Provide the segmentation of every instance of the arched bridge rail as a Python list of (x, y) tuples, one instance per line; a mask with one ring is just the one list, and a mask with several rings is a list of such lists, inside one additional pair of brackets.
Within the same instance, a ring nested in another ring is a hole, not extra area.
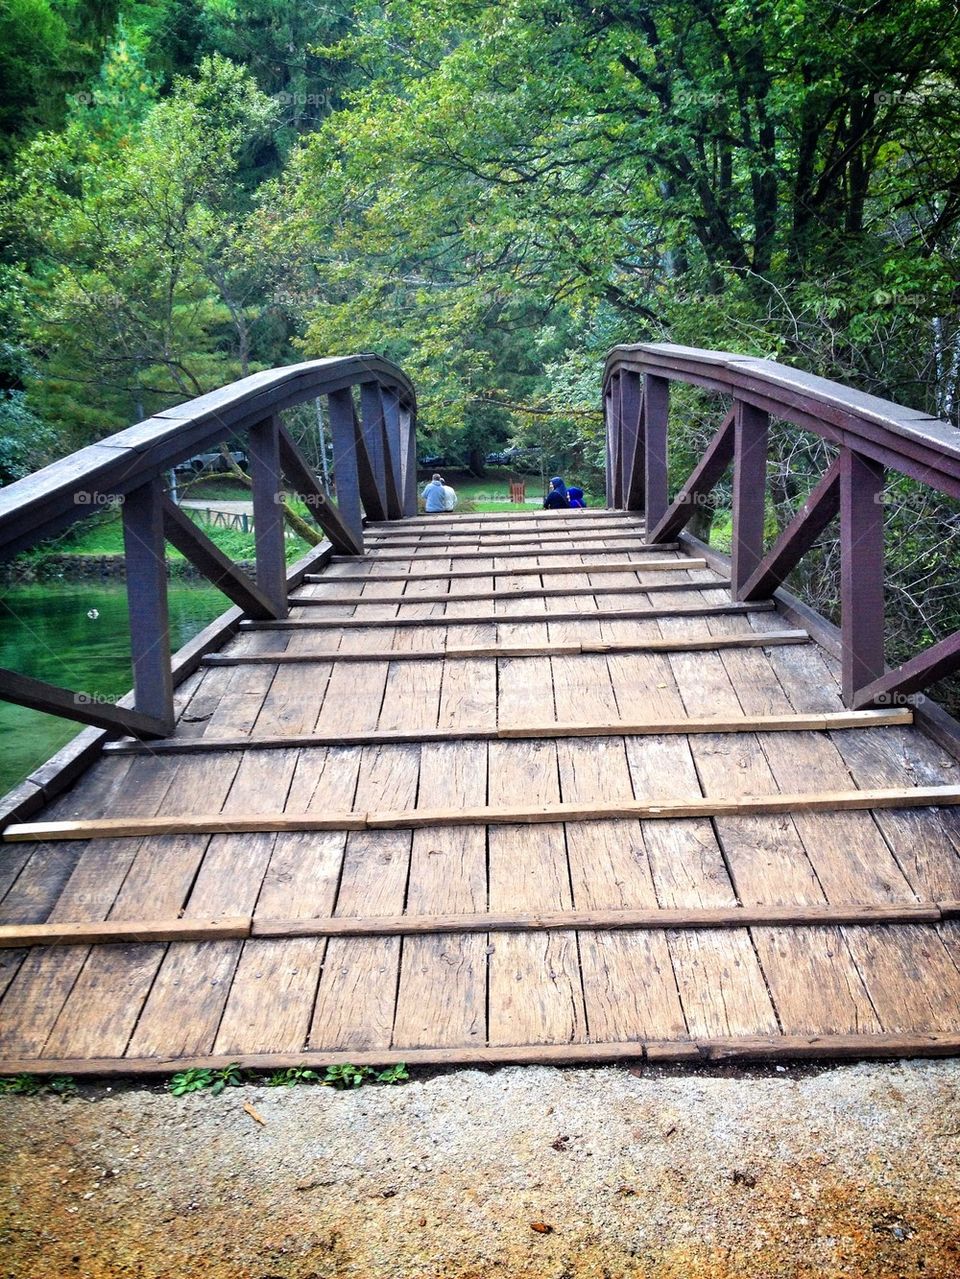
[[(892, 671), (886, 667), (884, 649), (884, 598), (883, 491), (886, 471), (892, 470), (960, 500), (960, 430), (939, 419), (775, 362), (733, 354), (665, 344), (616, 346), (606, 360), (603, 385), (607, 436), (607, 498), (608, 506), (645, 511), (649, 543), (674, 540), (732, 463), (731, 596), (738, 601), (765, 599), (778, 588), (832, 521), (839, 515), (841, 574), (841, 649), (843, 696), (848, 706), (859, 708), (908, 696), (960, 667), (960, 632), (947, 636)], [(773, 417), (793, 423), (837, 446), (840, 451), (788, 525), (768, 550), (763, 546), (769, 420)], [(671, 502), (668, 491), (668, 420), (670, 384), (675, 380), (733, 397), (731, 406), (700, 460)]]
[[(375, 354), (315, 360), (258, 373), (169, 409), (113, 435), (0, 490), (0, 556), (5, 559), (59, 533), (77, 521), (114, 503), (122, 509), (134, 684), (133, 694), (116, 705), (7, 670), (0, 670), (0, 698), (107, 730), (142, 738), (164, 737), (173, 729), (174, 713), (166, 589), (165, 543), (170, 542), (249, 617), (268, 620), (286, 617), (289, 580), (285, 561), (283, 495), (299, 495), (327, 539), (325, 553), (363, 554), (363, 516), (373, 520), (397, 519), (416, 513), (416, 403), (413, 385), (399, 367)], [(181, 462), (228, 441), (243, 441), (250, 465), (257, 569), (253, 578), (238, 567), (167, 496), (166, 474)], [(326, 396), (333, 449), (337, 501), (332, 501), (278, 416), (283, 410)]]

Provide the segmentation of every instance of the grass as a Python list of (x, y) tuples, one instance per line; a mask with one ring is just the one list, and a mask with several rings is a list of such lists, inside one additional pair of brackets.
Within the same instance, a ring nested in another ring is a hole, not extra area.
[[(63, 540), (33, 548), (25, 554), (24, 559), (35, 564), (41, 563), (52, 554), (82, 557), (123, 557), (124, 551), (122, 523), (119, 512), (109, 512), (79, 524)], [(251, 561), (255, 555), (255, 541), (252, 532), (244, 533), (240, 529), (210, 525), (198, 520), (198, 526), (233, 561)], [(289, 563), (301, 557), (310, 548), (300, 537), (286, 539), (286, 558)], [(166, 551), (167, 562), (181, 564), (185, 562), (185, 557), (173, 547), (168, 545)], [(305, 515), (307, 509), (296, 502), (292, 507)]]

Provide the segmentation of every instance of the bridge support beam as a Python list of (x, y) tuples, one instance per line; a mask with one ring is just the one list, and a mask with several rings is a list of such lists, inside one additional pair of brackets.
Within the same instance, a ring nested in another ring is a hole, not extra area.
[(155, 479), (125, 495), (122, 511), (126, 576), (134, 686), (134, 704), (137, 712), (174, 730), (173, 688), (170, 649), (162, 481)]
[(666, 512), (668, 504), (668, 439), (669, 381), (665, 378), (647, 373), (644, 379), (645, 481), (646, 528), (651, 529), (658, 525)]
[(279, 418), (271, 416), (250, 429), (248, 450), (251, 466), (256, 557), (256, 581), (260, 590), (269, 600), (276, 616), (283, 617), (287, 615), (284, 520), (281, 502), (282, 484), (279, 438)]
[(736, 409), (733, 487), (733, 524), (731, 577), (734, 597), (739, 598), (742, 590), (758, 566), (763, 555), (767, 452), (769, 428), (769, 414), (744, 401), (737, 401)]
[(857, 690), (879, 679), (884, 674), (884, 630), (883, 465), (844, 446), (840, 458), (841, 628), (842, 634), (842, 687), (844, 703), (849, 707), (855, 704)]

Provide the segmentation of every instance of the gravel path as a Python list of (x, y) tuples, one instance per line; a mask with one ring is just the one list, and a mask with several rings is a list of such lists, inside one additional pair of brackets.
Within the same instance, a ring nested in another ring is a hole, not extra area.
[(960, 1274), (960, 1062), (936, 1061), (831, 1068), (711, 1072), (648, 1068), (459, 1070), (344, 1094), (316, 1087), (235, 1089), (215, 1099), (201, 1093), (180, 1099), (149, 1089), (96, 1087), (64, 1103), (53, 1097), (1, 1097), (3, 1174), (0, 1274), (16, 1279), (122, 1276), (140, 1279), (475, 1279), (625, 1279), (813, 1278), (956, 1279)]

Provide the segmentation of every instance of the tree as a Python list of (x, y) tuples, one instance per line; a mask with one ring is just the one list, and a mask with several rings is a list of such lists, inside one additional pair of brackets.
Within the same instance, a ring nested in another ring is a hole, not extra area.
[(242, 69), (219, 57), (203, 60), (195, 78), (177, 80), (170, 98), (154, 103), (139, 121), (116, 114), (125, 97), (93, 94), (93, 102), (73, 117), (63, 134), (39, 138), (25, 153), (16, 179), (14, 215), (20, 228), (29, 228), (28, 248), (34, 264), (24, 276), (35, 318), (30, 340), (43, 361), (35, 396), (49, 421), (64, 415), (76, 421), (81, 442), (140, 417), (152, 407), (182, 400), (229, 380), (251, 366), (251, 318), (236, 247), (246, 202), (234, 179), (276, 120), (276, 109)]

